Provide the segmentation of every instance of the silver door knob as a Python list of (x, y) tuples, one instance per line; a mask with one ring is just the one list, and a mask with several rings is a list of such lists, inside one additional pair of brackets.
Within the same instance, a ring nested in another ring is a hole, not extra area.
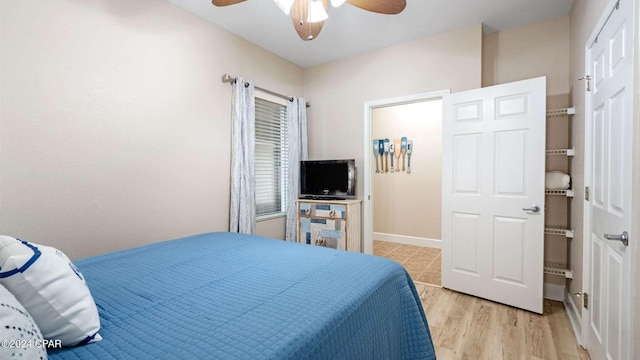
[(523, 208), (523, 211), (532, 212), (536, 213), (540, 211), (541, 208), (537, 205), (532, 205), (531, 207), (527, 208)]
[(622, 241), (623, 245), (628, 246), (628, 241), (629, 239), (628, 234), (625, 230), (621, 235), (609, 234), (604, 234), (605, 239), (610, 240)]

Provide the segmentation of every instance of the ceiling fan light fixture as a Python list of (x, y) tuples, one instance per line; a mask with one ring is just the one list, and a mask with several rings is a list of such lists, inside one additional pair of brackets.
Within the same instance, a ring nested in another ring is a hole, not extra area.
[[(274, 0), (277, 5), (285, 14), (290, 15), (293, 26), (300, 39), (307, 41), (317, 38), (323, 27), (324, 21), (328, 18), (327, 9), (329, 1), (333, 7), (338, 7), (347, 2), (358, 8), (375, 13), (384, 14), (399, 14), (406, 8), (406, 0)], [(246, 0), (211, 0), (214, 5), (220, 7), (232, 5), (248, 1)]]
[(325, 20), (329, 17), (324, 7), (322, 0), (311, 0), (309, 4), (308, 18), (307, 21), (311, 23), (320, 22)]
[(294, 0), (274, 0), (274, 1), (281, 10), (287, 15), (289, 15), (293, 4)]

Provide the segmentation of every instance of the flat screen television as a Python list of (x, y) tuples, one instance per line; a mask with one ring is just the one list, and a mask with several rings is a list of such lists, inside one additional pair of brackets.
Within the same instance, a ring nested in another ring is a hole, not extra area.
[(355, 198), (356, 180), (356, 168), (354, 159), (348, 159), (344, 160), (311, 160), (301, 161), (300, 170), (300, 193), (298, 197), (308, 199), (338, 199)]

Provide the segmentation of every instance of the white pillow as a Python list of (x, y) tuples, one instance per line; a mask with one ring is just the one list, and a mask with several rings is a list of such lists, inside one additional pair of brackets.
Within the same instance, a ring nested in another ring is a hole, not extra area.
[(0, 236), (0, 282), (18, 299), (31, 315), (46, 339), (60, 340), (63, 346), (81, 345), (102, 339), (98, 333), (100, 326), (98, 311), (83, 276), (65, 255), (55, 248), (30, 243), (6, 236)]
[(11, 292), (0, 284), (0, 342), (0, 359), (47, 359), (47, 353), (42, 334), (33, 319)]

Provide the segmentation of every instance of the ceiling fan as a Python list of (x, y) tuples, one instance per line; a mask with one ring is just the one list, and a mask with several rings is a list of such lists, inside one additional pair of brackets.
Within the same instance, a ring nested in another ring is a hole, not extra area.
[[(322, 29), (324, 22), (328, 17), (327, 11), (327, 0), (274, 0), (279, 7), (288, 15), (290, 14), (295, 29), (301, 39), (307, 41), (315, 39)], [(406, 0), (331, 0), (332, 7), (340, 7), (345, 1), (364, 10), (382, 14), (397, 14), (403, 11), (406, 6)], [(245, 0), (212, 0), (213, 5), (218, 6), (227, 6), (247, 1)]]

